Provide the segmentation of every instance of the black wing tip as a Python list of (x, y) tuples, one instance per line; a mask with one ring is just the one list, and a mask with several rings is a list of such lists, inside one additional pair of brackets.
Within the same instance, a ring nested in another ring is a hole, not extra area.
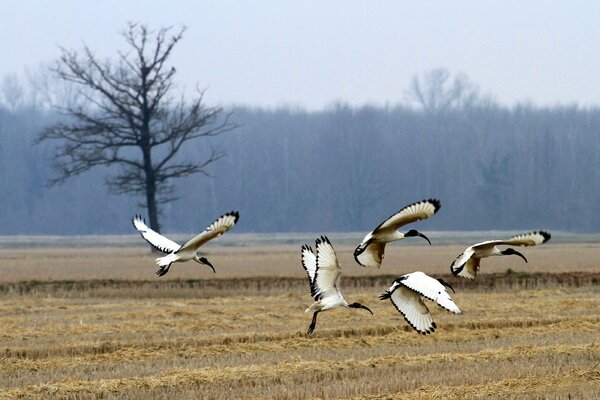
[(331, 243), (326, 235), (321, 235), (320, 237), (316, 239), (316, 244), (318, 245), (322, 243), (326, 243), (331, 244)]
[(551, 234), (549, 232), (540, 230), (535, 232), (543, 236), (544, 239), (542, 243), (543, 244), (550, 240), (551, 238)]
[(238, 222), (239, 218), (239, 211), (233, 211), (233, 210), (231, 211), (226, 213), (221, 216), (222, 217), (232, 216), (235, 217), (234, 222), (235, 225)]
[(434, 198), (430, 198), (426, 200), (423, 200), (430, 203), (434, 206), (434, 215), (441, 207), (441, 203), (439, 199)]
[(374, 238), (371, 238), (365, 242), (363, 242), (355, 249), (353, 254), (356, 257), (363, 253), (366, 249), (374, 240)]
[(131, 221), (135, 228), (135, 221), (138, 220), (139, 220), (145, 224), (146, 224), (146, 222), (144, 218), (140, 215), (139, 214), (135, 214)]

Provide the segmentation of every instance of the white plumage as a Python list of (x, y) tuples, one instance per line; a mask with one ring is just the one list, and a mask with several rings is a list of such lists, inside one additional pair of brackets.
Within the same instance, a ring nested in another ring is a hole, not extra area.
[(302, 264), (308, 276), (312, 295), (315, 302), (306, 309), (305, 312), (313, 312), (313, 319), (307, 331), (308, 335), (312, 333), (316, 325), (317, 316), (319, 312), (336, 308), (341, 306), (348, 308), (362, 308), (368, 310), (372, 315), (372, 311), (369, 308), (358, 303), (348, 304), (342, 295), (339, 289), (339, 283), (341, 275), (341, 269), (337, 260), (336, 254), (328, 238), (323, 236), (316, 240), (316, 254), (309, 245), (302, 246), (301, 255)]
[(428, 238), (421, 233), (415, 230), (410, 230), (405, 233), (399, 232), (398, 229), (407, 224), (431, 217), (438, 211), (441, 206), (440, 201), (436, 199), (427, 199), (408, 205), (388, 218), (372, 231), (366, 235), (358, 247), (354, 251), (355, 260), (363, 267), (380, 267), (383, 259), (386, 244), (392, 241), (400, 240), (409, 237), (419, 236), (425, 239), (431, 244)]
[(511, 248), (500, 250), (497, 246), (503, 245), (514, 246), (531, 246), (540, 245), (548, 241), (551, 237), (550, 233), (543, 231), (534, 231), (529, 233), (519, 234), (504, 240), (491, 240), (475, 244), (469, 247), (453, 261), (450, 268), (453, 275), (473, 280), (475, 278), (480, 266), (480, 260), (485, 257), (507, 255), (516, 255), (522, 257), (527, 263), (527, 260), (524, 255)]
[(209, 266), (215, 273), (215, 270), (211, 263), (204, 257), (199, 257), (197, 253), (198, 249), (205, 243), (212, 239), (217, 237), (230, 230), (237, 222), (239, 218), (239, 212), (234, 211), (223, 214), (202, 232), (188, 240), (181, 246), (175, 242), (149, 228), (141, 217), (137, 216), (132, 219), (133, 225), (140, 233), (143, 238), (154, 247), (160, 251), (167, 254), (167, 256), (157, 258), (156, 262), (159, 268), (156, 274), (163, 277), (168, 271), (173, 262), (184, 262), (189, 260), (193, 260), (197, 262)]
[(453, 290), (450, 285), (440, 279), (435, 279), (421, 272), (414, 272), (402, 276), (394, 281), (392, 285), (380, 296), (381, 301), (389, 298), (398, 311), (402, 314), (411, 327), (421, 334), (428, 334), (435, 331), (436, 325), (429, 310), (421, 298), (426, 298), (436, 303), (441, 307), (450, 312), (458, 314), (462, 312), (452, 300), (445, 287), (446, 286)]

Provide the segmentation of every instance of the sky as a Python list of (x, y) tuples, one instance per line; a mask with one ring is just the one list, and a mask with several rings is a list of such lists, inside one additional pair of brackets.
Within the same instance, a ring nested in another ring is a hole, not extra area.
[(0, 80), (11, 74), (23, 77), (44, 69), (60, 55), (60, 47), (78, 51), (86, 44), (101, 58), (115, 58), (118, 50), (127, 50), (122, 34), (128, 22), (138, 22), (153, 28), (168, 26), (187, 27), (183, 40), (178, 44), (171, 59), (181, 89), (191, 93), (196, 86), (207, 89), (205, 100), (213, 104), (250, 106), (270, 108), (286, 106), (317, 110), (341, 101), (354, 105), (393, 105), (404, 101), (413, 76), (443, 67), (453, 74), (464, 73), (482, 92), (507, 105), (528, 101), (540, 106), (561, 104), (600, 105), (600, 1), (377, 1), (339, 0), (317, 1), (240, 1), (222, 0), (216, 1), (30, 0), (3, 0), (0, 15)]

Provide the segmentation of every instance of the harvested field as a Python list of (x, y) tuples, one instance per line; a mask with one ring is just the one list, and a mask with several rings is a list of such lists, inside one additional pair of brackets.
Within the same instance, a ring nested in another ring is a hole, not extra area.
[[(352, 262), (350, 245), (338, 247), (345, 275), (341, 283), (347, 299), (368, 305), (375, 315), (359, 310), (336, 310), (321, 314), (315, 333), (309, 338), (304, 333), (312, 317), (302, 312), (311, 300), (299, 261), (297, 245), (210, 248), (210, 257), (217, 269), (216, 275), (195, 265), (175, 265), (165, 279), (154, 278), (152, 256), (145, 249), (117, 248), (117, 254), (98, 248), (79, 248), (66, 255), (57, 249), (37, 249), (32, 253), (11, 255), (8, 249), (0, 250), (0, 351), (0, 398), (94, 398), (199, 399), (267, 398), (278, 399), (336, 398), (364, 399), (571, 398), (596, 398), (600, 390), (600, 270), (592, 268), (599, 252), (596, 245), (562, 244), (525, 250), (529, 264), (497, 258), (482, 261), (483, 273), (474, 283), (446, 276), (449, 263), (460, 251), (460, 246), (393, 246), (381, 270), (364, 270)], [(396, 275), (418, 269), (443, 277), (458, 291), (452, 296), (464, 314), (452, 315), (428, 302), (439, 328), (427, 337), (413, 332), (389, 302), (376, 299)], [(80, 279), (78, 267), (89, 270), (106, 266), (113, 276), (104, 271), (89, 279)], [(131, 254), (125, 265), (145, 272), (140, 277), (116, 263), (118, 254)], [(23, 275), (8, 261), (14, 260), (31, 273)], [(241, 279), (234, 279), (232, 270), (246, 266)]]

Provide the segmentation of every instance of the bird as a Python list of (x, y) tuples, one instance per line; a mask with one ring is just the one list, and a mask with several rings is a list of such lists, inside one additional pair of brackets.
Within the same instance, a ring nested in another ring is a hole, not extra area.
[(522, 258), (527, 263), (525, 256), (512, 248), (508, 248), (504, 250), (500, 250), (497, 246), (501, 245), (526, 246), (531, 246), (540, 245), (547, 242), (551, 238), (551, 234), (545, 231), (532, 231), (532, 232), (516, 235), (504, 240), (490, 240), (475, 244), (470, 246), (452, 262), (450, 269), (453, 275), (472, 280), (475, 278), (480, 266), (480, 259), (491, 256), (516, 255)]
[(352, 308), (361, 308), (373, 313), (369, 308), (357, 302), (349, 304), (341, 294), (339, 286), (341, 271), (333, 246), (326, 236), (322, 236), (316, 240), (316, 253), (306, 244), (301, 247), (301, 259), (302, 265), (308, 275), (311, 292), (315, 302), (306, 309), (304, 313), (313, 312), (313, 316), (312, 321), (308, 328), (307, 333), (309, 336), (314, 331), (317, 320), (317, 315), (321, 312), (341, 307)]
[(397, 311), (401, 313), (410, 326), (418, 332), (424, 335), (433, 333), (437, 327), (432, 317), (430, 312), (422, 298), (426, 298), (433, 301), (446, 310), (460, 315), (461, 311), (451, 298), (445, 286), (449, 288), (455, 293), (453, 288), (446, 282), (441, 279), (436, 279), (429, 276), (422, 272), (416, 271), (402, 276), (396, 279), (393, 283), (384, 293), (379, 296), (380, 300), (390, 299)]
[(157, 258), (156, 262), (159, 268), (156, 274), (160, 277), (164, 276), (168, 271), (173, 262), (184, 262), (189, 260), (193, 260), (197, 262), (208, 266), (215, 272), (214, 266), (204, 257), (200, 257), (197, 253), (198, 249), (204, 244), (210, 240), (215, 238), (230, 230), (237, 222), (239, 218), (239, 212), (235, 211), (231, 211), (224, 214), (219, 217), (202, 232), (188, 240), (181, 246), (175, 242), (149, 228), (142, 217), (137, 215), (131, 220), (135, 228), (147, 242), (160, 251), (168, 255)]
[(354, 257), (358, 264), (364, 267), (380, 267), (384, 256), (385, 245), (389, 242), (403, 239), (407, 237), (421, 237), (427, 240), (431, 246), (430, 240), (423, 234), (416, 230), (412, 229), (404, 233), (398, 231), (399, 228), (407, 224), (431, 217), (438, 211), (441, 206), (440, 200), (435, 199), (426, 199), (409, 205), (403, 208), (384, 221), (372, 231), (366, 235), (358, 247), (354, 250)]

